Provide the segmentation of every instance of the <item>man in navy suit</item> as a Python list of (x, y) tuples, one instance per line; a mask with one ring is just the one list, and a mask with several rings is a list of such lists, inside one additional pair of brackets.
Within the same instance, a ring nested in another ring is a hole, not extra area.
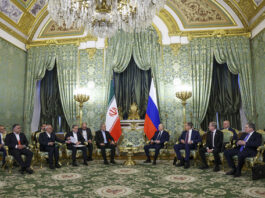
[(223, 122), (223, 128), (220, 130), (224, 130), (225, 129), (231, 131), (233, 134), (233, 140), (237, 140), (237, 135), (236, 131), (232, 128), (230, 126), (230, 121), (226, 120), (224, 121)]
[(5, 127), (2, 125), (0, 125), (0, 152), (1, 152), (3, 153), (2, 158), (2, 167), (5, 165), (6, 161), (5, 159), (7, 154), (5, 149), (4, 147), (5, 143), (4, 145), (4, 139)]
[[(225, 156), (229, 166), (232, 170), (226, 173), (228, 175), (234, 175), (234, 177), (240, 177), (241, 175), (241, 170), (244, 164), (245, 158), (249, 157), (253, 157), (256, 156), (257, 152), (257, 148), (261, 145), (262, 141), (262, 135), (256, 132), (255, 129), (255, 124), (251, 123), (247, 123), (245, 127), (245, 132), (247, 133), (243, 133), (240, 138), (236, 143), (237, 147), (233, 149), (227, 150), (224, 153)], [(236, 168), (233, 158), (234, 154), (238, 156), (238, 165)]]
[(160, 149), (164, 147), (164, 143), (168, 141), (169, 141), (169, 133), (166, 131), (164, 131), (164, 127), (163, 124), (159, 124), (158, 128), (158, 132), (157, 130), (154, 135), (151, 139), (150, 144), (144, 146), (145, 153), (147, 157), (147, 160), (143, 163), (150, 163), (151, 161), (149, 153), (149, 149), (151, 148), (155, 148), (155, 154), (154, 158), (153, 165), (156, 165), (156, 161), (159, 154)]
[[(40, 148), (41, 151), (48, 152), (49, 161), (49, 165), (50, 169), (59, 168), (61, 167), (58, 162), (59, 158), (59, 148), (56, 144), (56, 142), (64, 143), (64, 141), (58, 138), (54, 132), (53, 133), (53, 129), (51, 125), (46, 125), (45, 128), (46, 132), (41, 132), (39, 136), (39, 140)], [(53, 157), (55, 160), (55, 166), (54, 168), (53, 161)]]
[[(19, 164), (21, 167), (20, 173), (21, 172), (23, 175), (25, 171), (30, 174), (34, 173), (33, 172), (33, 171), (30, 167), (33, 154), (27, 147), (28, 147), (28, 141), (24, 133), (21, 132), (21, 127), (19, 124), (15, 124), (12, 126), (12, 130), (13, 132), (7, 135), (6, 134), (5, 143), (9, 148), (9, 152)], [(23, 160), (21, 156), (21, 155), (25, 155), (26, 156), (26, 160), (24, 162)]]
[[(180, 144), (175, 144), (174, 147), (175, 152), (177, 156), (177, 159), (181, 162), (175, 166), (184, 166), (186, 169), (190, 167), (189, 159), (190, 155), (190, 150), (198, 148), (197, 147), (197, 143), (201, 142), (201, 138), (199, 132), (193, 129), (193, 123), (191, 122), (189, 122), (185, 124), (185, 131), (183, 131), (179, 139)], [(185, 159), (182, 157), (180, 151), (181, 149), (185, 149)], [(174, 163), (175, 165), (176, 158), (174, 159)], [(185, 163), (185, 167), (184, 165)]]
[(87, 147), (89, 152), (88, 161), (93, 161), (92, 157), (93, 149), (93, 142), (92, 144), (93, 137), (91, 131), (91, 129), (87, 127), (87, 123), (85, 122), (83, 122), (81, 128), (78, 129), (78, 132), (82, 134), (84, 138), (87, 143)]
[(66, 135), (65, 139), (67, 144), (67, 149), (72, 150), (72, 164), (73, 166), (77, 166), (76, 160), (76, 156), (77, 150), (81, 150), (82, 151), (83, 159), (83, 164), (87, 166), (88, 165), (87, 160), (87, 149), (84, 143), (85, 141), (81, 133), (78, 133), (78, 125), (73, 125), (72, 128), (72, 132), (68, 132)]

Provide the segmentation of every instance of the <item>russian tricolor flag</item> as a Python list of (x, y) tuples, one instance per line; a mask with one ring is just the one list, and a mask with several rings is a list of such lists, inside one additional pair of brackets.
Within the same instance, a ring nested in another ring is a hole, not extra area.
[(156, 89), (155, 88), (153, 79), (152, 78), (151, 85), (149, 95), (147, 108), (145, 117), (144, 130), (145, 133), (148, 139), (150, 140), (158, 129), (158, 125), (160, 124), (160, 120), (158, 108), (157, 101)]

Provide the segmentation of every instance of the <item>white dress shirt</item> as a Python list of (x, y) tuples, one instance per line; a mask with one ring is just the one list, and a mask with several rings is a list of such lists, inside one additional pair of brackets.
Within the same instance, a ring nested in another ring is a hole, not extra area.
[(86, 130), (82, 130), (82, 134), (86, 142), (87, 140), (88, 142), (87, 137), (87, 131)]
[(163, 131), (159, 131), (157, 138), (157, 141), (159, 137), (159, 140), (162, 136)]
[[(14, 132), (15, 135), (18, 142), (20, 141), (20, 137), (19, 134), (18, 134)], [(15, 147), (16, 149), (18, 145), (16, 145)]]
[(191, 140), (192, 130), (191, 128), (188, 132), (189, 133), (188, 135), (189, 139), (188, 137), (188, 142), (192, 141)]
[(1, 140), (0, 144), (4, 145), (3, 136), (2, 132), (1, 134), (0, 132)]
[(104, 143), (107, 144), (108, 143), (106, 137), (105, 131), (101, 131), (104, 139)]
[(78, 143), (78, 138), (77, 133), (73, 132), (73, 136), (76, 140)]
[(216, 129), (212, 132), (213, 134), (212, 144), (213, 148), (215, 147), (214, 142), (215, 135), (216, 131)]
[(51, 138), (51, 136), (47, 131), (46, 133), (49, 138)]

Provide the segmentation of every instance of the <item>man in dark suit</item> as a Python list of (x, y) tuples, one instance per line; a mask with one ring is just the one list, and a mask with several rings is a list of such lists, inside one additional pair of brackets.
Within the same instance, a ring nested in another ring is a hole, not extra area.
[(115, 151), (115, 142), (113, 138), (109, 132), (107, 130), (106, 132), (106, 127), (105, 123), (102, 123), (100, 128), (101, 128), (100, 130), (96, 132), (95, 139), (97, 147), (101, 149), (101, 153), (104, 161), (104, 164), (109, 164), (106, 157), (106, 148), (110, 148), (111, 150), (111, 158), (110, 163), (115, 164), (116, 164), (115, 159), (114, 161)]
[(214, 170), (216, 172), (220, 171), (219, 164), (221, 164), (219, 153), (221, 152), (223, 143), (223, 134), (221, 131), (217, 130), (217, 123), (215, 122), (210, 122), (209, 125), (209, 132), (207, 132), (206, 141), (206, 146), (201, 148), (200, 147), (199, 153), (201, 157), (203, 165), (199, 168), (204, 169), (205, 169), (209, 168), (208, 163), (207, 165), (205, 153), (213, 153), (214, 157), (214, 161), (215, 165)]
[[(249, 157), (253, 157), (256, 156), (257, 152), (257, 148), (261, 145), (262, 141), (262, 135), (256, 132), (255, 129), (255, 124), (251, 123), (247, 123), (245, 127), (245, 133), (242, 134), (240, 138), (236, 143), (237, 147), (233, 148), (234, 149), (227, 150), (224, 152), (224, 156), (225, 156), (229, 166), (232, 170), (226, 173), (228, 175), (234, 175), (234, 177), (240, 177), (241, 175), (241, 170), (244, 164), (245, 158)], [(238, 156), (238, 165), (236, 168), (233, 158), (234, 154)]]
[(224, 121), (223, 122), (223, 128), (220, 130), (224, 130), (225, 129), (231, 131), (233, 134), (233, 140), (237, 140), (237, 135), (236, 131), (232, 128), (230, 126), (230, 121), (226, 120)]
[[(56, 144), (56, 142), (64, 143), (64, 141), (58, 138), (54, 132), (53, 133), (53, 129), (51, 125), (46, 125), (45, 130), (47, 131), (45, 132), (40, 133), (39, 138), (40, 150), (46, 152), (48, 152), (49, 161), (49, 165), (50, 169), (59, 168), (61, 167), (58, 162), (59, 158), (59, 148)], [(55, 166), (54, 168), (53, 157), (55, 160)]]
[[(24, 133), (21, 133), (21, 127), (19, 124), (15, 124), (12, 126), (12, 130), (13, 132), (7, 135), (6, 134), (5, 143), (9, 148), (9, 152), (19, 164), (21, 167), (20, 173), (21, 172), (23, 175), (25, 171), (30, 174), (34, 173), (33, 172), (33, 171), (30, 167), (33, 154), (27, 147), (28, 147), (28, 141)], [(25, 155), (26, 157), (25, 163), (23, 160), (21, 156), (21, 155)]]
[(2, 166), (3, 168), (6, 162), (6, 155), (7, 155), (5, 147), (4, 149), (5, 144), (4, 141), (5, 127), (2, 125), (0, 125), (0, 152), (1, 152), (3, 153), (2, 158)]
[(66, 135), (65, 139), (67, 144), (67, 149), (72, 150), (72, 164), (73, 166), (77, 166), (76, 160), (76, 156), (77, 150), (81, 150), (82, 151), (83, 159), (84, 163), (83, 164), (87, 166), (87, 149), (85, 145), (85, 140), (80, 132), (79, 134), (78, 131), (78, 125), (73, 125), (72, 128), (72, 132), (68, 132)]
[(85, 122), (83, 122), (81, 128), (78, 129), (78, 132), (82, 134), (85, 140), (86, 143), (87, 141), (87, 147), (89, 152), (88, 161), (93, 161), (92, 157), (93, 149), (93, 144), (92, 142), (93, 138), (90, 128), (87, 127), (87, 123)]
[(155, 148), (155, 154), (154, 158), (153, 165), (156, 165), (156, 161), (159, 154), (160, 149), (164, 147), (164, 143), (168, 141), (169, 141), (169, 133), (166, 131), (164, 131), (164, 127), (163, 124), (159, 124), (158, 128), (158, 132), (157, 130), (154, 135), (151, 139), (149, 144), (144, 146), (145, 153), (147, 157), (147, 160), (143, 163), (151, 163), (151, 161), (149, 153), (149, 149), (151, 148)]
[[(184, 166), (186, 169), (190, 167), (189, 159), (190, 155), (190, 150), (198, 148), (197, 147), (197, 143), (202, 142), (199, 132), (193, 129), (193, 124), (190, 122), (189, 122), (185, 124), (185, 132), (184, 130), (179, 138), (179, 143), (177, 144), (175, 144), (174, 149), (177, 156), (177, 159), (181, 162), (175, 166)], [(181, 149), (185, 149), (185, 159), (182, 157), (180, 151)], [(176, 157), (174, 160), (174, 164), (176, 161)], [(185, 167), (184, 165), (185, 163)]]

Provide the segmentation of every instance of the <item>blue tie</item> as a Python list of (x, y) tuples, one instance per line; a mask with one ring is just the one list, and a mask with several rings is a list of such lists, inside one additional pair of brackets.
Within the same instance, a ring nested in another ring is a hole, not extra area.
[[(245, 143), (246, 142), (250, 134), (248, 134), (244, 139)], [(244, 148), (244, 146), (241, 146), (240, 148), (240, 152), (242, 152)]]

